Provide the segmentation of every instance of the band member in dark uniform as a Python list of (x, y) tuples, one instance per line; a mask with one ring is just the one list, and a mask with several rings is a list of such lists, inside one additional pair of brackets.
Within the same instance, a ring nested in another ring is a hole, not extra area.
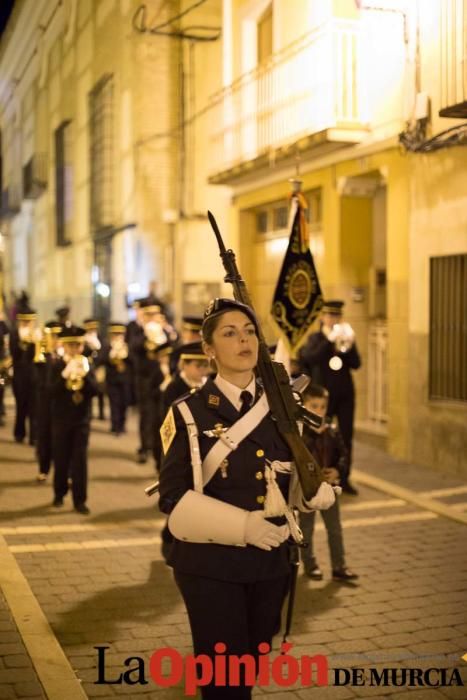
[(320, 331), (312, 334), (300, 352), (300, 362), (302, 370), (311, 377), (314, 383), (324, 386), (329, 392), (328, 416), (338, 418), (339, 428), (348, 451), (348, 472), (341, 478), (342, 491), (355, 496), (358, 491), (349, 481), (352, 458), (352, 446), (355, 405), (355, 391), (351, 371), (357, 369), (362, 365), (355, 340), (355, 334), (349, 323), (342, 323), (342, 308), (345, 302), (338, 300), (324, 301), (322, 312), (322, 321)]
[(59, 337), (64, 349), (63, 357), (51, 366), (48, 381), (51, 398), (53, 453), (55, 469), (54, 476), (54, 499), (53, 504), (56, 508), (63, 506), (63, 500), (68, 491), (68, 479), (71, 475), (73, 504), (76, 512), (87, 515), (90, 511), (86, 504), (87, 496), (87, 456), (90, 428), (92, 398), (97, 392), (96, 381), (88, 360), (83, 354), (85, 329), (73, 325), (62, 330)]
[[(132, 355), (131, 349), (134, 341), (138, 336), (140, 337), (144, 335), (143, 323), (143, 311), (140, 306), (142, 299), (137, 299), (132, 302), (132, 306), (135, 312), (135, 318), (129, 321), (126, 327), (125, 340), (129, 349), (129, 358), (128, 367), (130, 383), (129, 406), (137, 406), (137, 393), (136, 380), (135, 359)], [(141, 445), (138, 453), (141, 451)]]
[[(181, 344), (200, 342), (202, 340), (201, 336), (202, 318), (195, 316), (183, 316), (182, 321), (180, 337)], [(177, 374), (177, 367), (178, 357), (174, 352), (170, 359), (170, 370), (172, 375)]]
[(68, 327), (72, 325), (72, 322), (70, 318), (71, 308), (67, 305), (59, 307), (55, 310), (55, 314), (57, 318), (58, 323), (64, 327)]
[[(229, 299), (215, 299), (208, 305), (202, 331), (206, 355), (217, 364), (217, 376), (207, 380), (203, 387), (176, 402), (168, 412), (161, 430), (165, 455), (160, 476), (160, 510), (169, 515), (168, 525), (174, 539), (168, 558), (188, 611), (195, 652), (214, 658), (216, 643), (225, 644), (227, 655), (249, 654), (257, 659), (259, 643), (270, 643), (280, 626), (281, 609), (288, 587), (290, 569), (287, 540), (292, 532), (297, 539), (300, 535), (287, 502), (290, 482), (297, 483), (289, 449), (283, 440), (270, 414), (266, 396), (255, 376), (258, 351), (258, 327), (255, 315), (249, 307)], [(220, 700), (250, 700), (251, 692), (243, 675), (238, 686), (210, 684), (201, 688), (202, 698)], [(314, 499), (307, 503), (306, 508), (329, 507), (334, 501), (334, 492), (329, 484), (323, 483)]]
[(175, 357), (178, 372), (167, 386), (163, 393), (163, 398), (164, 416), (173, 401), (189, 392), (194, 388), (198, 388), (202, 386), (209, 371), (209, 364), (208, 359), (203, 352), (201, 341), (183, 344), (172, 353), (171, 357)]
[(130, 350), (131, 356), (134, 361), (139, 417), (140, 446), (137, 456), (137, 463), (146, 463), (149, 453), (154, 453), (158, 468), (160, 457), (160, 439), (159, 430), (162, 420), (162, 405), (160, 388), (166, 378), (161, 366), (162, 356), (166, 354), (168, 347), (167, 337), (161, 325), (161, 307), (148, 298), (140, 302), (143, 319), (143, 333), (134, 336), (131, 342)]
[(111, 426), (111, 432), (118, 436), (126, 431), (126, 414), (129, 403), (130, 381), (128, 346), (125, 341), (126, 325), (116, 322), (111, 322), (108, 327), (108, 340), (103, 347), (98, 361), (100, 366), (105, 366), (105, 383), (110, 406)]
[(0, 320), (0, 426), (5, 425), (5, 416), (4, 395), (5, 387), (9, 379), (11, 364), (12, 362), (9, 349), (10, 333), (9, 327), (2, 317)]
[(39, 471), (37, 478), (38, 483), (45, 482), (52, 464), (52, 428), (51, 397), (49, 392), (48, 377), (51, 367), (60, 358), (57, 353), (58, 343), (58, 337), (64, 327), (60, 322), (53, 320), (45, 324), (43, 331), (43, 338), (40, 342), (39, 352), (35, 354), (34, 363), (35, 381), (34, 379), (35, 390), (37, 433), (36, 449)]
[[(99, 355), (102, 347), (102, 342), (98, 333), (99, 325), (99, 321), (94, 318), (88, 318), (83, 321), (83, 326), (85, 330), (84, 345), (83, 353), (88, 359), (91, 366), (95, 367), (98, 362)], [(104, 383), (99, 376), (96, 376), (97, 384), (98, 420), (105, 420), (104, 403)]]
[(36, 430), (35, 419), (35, 403), (33, 362), (35, 353), (35, 343), (40, 332), (34, 325), (37, 317), (36, 312), (28, 307), (22, 307), (16, 316), (16, 327), (11, 335), (10, 348), (13, 366), (13, 389), (16, 405), (16, 414), (14, 428), (14, 437), (16, 442), (22, 443), (26, 435), (26, 420), (29, 419), (29, 445), (35, 444), (35, 434)]

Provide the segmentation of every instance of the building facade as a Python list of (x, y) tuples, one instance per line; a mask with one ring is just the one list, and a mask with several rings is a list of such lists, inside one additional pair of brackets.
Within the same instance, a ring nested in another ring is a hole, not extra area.
[[(0, 94), (3, 186), (2, 213), (4, 288), (28, 286), (39, 309), (47, 315), (59, 299), (69, 298), (77, 313), (123, 316), (127, 298), (145, 293), (152, 279), (158, 282), (158, 292), (171, 298), (176, 315), (198, 312), (210, 296), (229, 291), (206, 215), (208, 207), (215, 214), (228, 246), (233, 247), (269, 340), (275, 338), (268, 311), (287, 243), (288, 179), (299, 173), (308, 204), (311, 247), (325, 296), (345, 299), (347, 318), (355, 328), (364, 366), (354, 375), (357, 389), (357, 426), (361, 434), (384, 443), (393, 455), (450, 472), (466, 473), (466, 415), (467, 155), (465, 133), (467, 89), (466, 0), (224, 0), (148, 2), (145, 9), (130, 0), (78, 0), (59, 3), (23, 0), (16, 7), (2, 41)], [(28, 171), (34, 174), (31, 196), (24, 190)]]

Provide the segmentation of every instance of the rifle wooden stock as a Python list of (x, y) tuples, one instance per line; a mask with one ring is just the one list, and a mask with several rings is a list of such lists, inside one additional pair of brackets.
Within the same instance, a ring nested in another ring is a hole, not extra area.
[[(324, 478), (319, 465), (304, 443), (300, 435), (297, 424), (298, 415), (297, 406), (290, 384), (288, 375), (282, 363), (274, 362), (271, 358), (262, 330), (258, 326), (259, 348), (257, 370), (264, 387), (272, 415), (276, 421), (280, 433), (290, 448), (297, 470), (304, 497), (307, 501), (314, 496)], [(235, 299), (253, 308), (252, 302), (244, 281), (239, 272), (236, 264), (234, 251), (225, 248), (220, 231), (213, 215), (208, 210), (208, 217), (215, 234), (220, 250), (220, 254), (226, 273), (224, 280), (232, 285)]]

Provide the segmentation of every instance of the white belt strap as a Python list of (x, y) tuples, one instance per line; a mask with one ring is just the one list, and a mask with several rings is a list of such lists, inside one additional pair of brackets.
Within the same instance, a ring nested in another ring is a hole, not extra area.
[(194, 418), (188, 406), (184, 400), (176, 405), (177, 406), (186, 424), (188, 433), (193, 473), (194, 490), (200, 493), (203, 493), (203, 477), (198, 436), (199, 434)]
[(241, 441), (254, 430), (269, 411), (269, 407), (266, 394), (263, 394), (257, 403), (245, 414), (230, 427), (225, 433), (221, 434), (219, 438), (208, 453), (202, 462), (203, 482), (204, 487), (209, 482), (222, 462), (229, 453), (237, 448)]

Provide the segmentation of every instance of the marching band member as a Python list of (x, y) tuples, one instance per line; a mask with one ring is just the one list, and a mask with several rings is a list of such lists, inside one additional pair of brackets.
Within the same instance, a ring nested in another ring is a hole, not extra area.
[[(174, 538), (168, 558), (188, 611), (195, 653), (215, 657), (215, 644), (226, 644), (226, 654), (259, 656), (259, 643), (270, 643), (280, 626), (281, 609), (288, 589), (290, 567), (287, 540), (291, 533), (299, 540), (300, 534), (287, 503), (290, 482), (297, 483), (289, 449), (270, 414), (267, 399), (254, 375), (258, 354), (258, 322), (251, 308), (231, 299), (216, 299), (211, 302), (206, 312), (202, 330), (204, 352), (217, 366), (216, 377), (173, 404), (166, 417), (161, 430), (165, 455), (160, 476), (160, 510), (169, 515), (168, 526)], [(230, 687), (228, 677), (226, 686), (206, 685), (201, 690), (203, 698), (218, 700), (250, 700), (252, 691), (242, 680), (241, 687)], [(314, 499), (306, 503), (306, 508), (327, 508), (335, 501), (331, 485), (323, 483)]]
[[(94, 318), (88, 318), (83, 321), (83, 326), (85, 330), (83, 354), (87, 357), (91, 366), (95, 366), (98, 360), (102, 345), (101, 339), (98, 333), (99, 325), (99, 321)], [(105, 420), (104, 405), (104, 384), (100, 376), (96, 376), (97, 382), (98, 420)]]
[(129, 402), (130, 380), (128, 345), (125, 341), (126, 326), (121, 323), (111, 322), (108, 327), (108, 341), (103, 347), (99, 361), (99, 366), (105, 366), (105, 383), (110, 406), (111, 432), (117, 436), (125, 432), (126, 413)]
[(9, 377), (12, 362), (11, 358), (9, 345), (10, 341), (10, 331), (8, 326), (3, 317), (3, 312), (1, 312), (0, 325), (0, 427), (5, 424), (4, 415), (5, 417), (4, 395), (5, 387)]
[[(202, 318), (195, 316), (183, 316), (179, 341), (183, 344), (198, 342), (202, 340), (201, 336)], [(175, 352), (174, 352), (170, 359), (170, 364), (171, 374), (174, 375), (177, 373), (177, 366), (178, 358)], [(177, 346), (176, 350), (178, 350)]]
[(355, 334), (349, 323), (342, 323), (342, 309), (345, 302), (338, 300), (324, 301), (322, 312), (322, 319), (320, 331), (312, 334), (300, 352), (301, 369), (312, 378), (314, 383), (325, 387), (329, 393), (328, 416), (337, 417), (340, 431), (348, 451), (348, 471), (341, 479), (341, 485), (344, 492), (353, 495), (357, 495), (357, 490), (349, 481), (352, 458), (352, 445), (355, 404), (355, 391), (351, 371), (357, 369), (362, 365), (355, 340)]
[(163, 394), (164, 416), (172, 403), (181, 396), (188, 393), (194, 388), (200, 388), (203, 384), (209, 371), (209, 361), (202, 348), (202, 343), (199, 341), (187, 343), (181, 346), (174, 351), (171, 356), (175, 358), (177, 365), (178, 372), (167, 386)]
[(35, 344), (38, 339), (40, 332), (35, 326), (37, 316), (36, 312), (24, 305), (16, 315), (16, 329), (11, 333), (10, 348), (13, 366), (13, 378), (12, 383), (16, 406), (16, 414), (14, 428), (14, 437), (16, 442), (22, 443), (26, 435), (26, 420), (29, 419), (29, 444), (34, 445), (36, 428), (35, 424), (34, 387), (34, 378), (33, 363), (35, 352)]
[(93, 371), (88, 360), (83, 354), (85, 329), (75, 326), (69, 326), (61, 331), (59, 338), (64, 350), (63, 356), (50, 367), (48, 385), (51, 398), (53, 454), (55, 467), (54, 480), (54, 496), (53, 507), (63, 507), (63, 500), (68, 491), (68, 476), (72, 478), (72, 493), (74, 509), (79, 513), (87, 515), (90, 511), (86, 504), (87, 496), (87, 456), (90, 428), (92, 398), (97, 392), (97, 386)]
[(131, 354), (135, 364), (135, 369), (139, 418), (140, 446), (137, 457), (138, 463), (146, 463), (150, 451), (154, 454), (156, 461), (160, 461), (160, 442), (159, 429), (162, 421), (161, 417), (162, 409), (160, 388), (166, 378), (161, 366), (162, 355), (168, 350), (167, 336), (161, 326), (161, 307), (149, 298), (139, 302), (142, 313), (143, 333), (133, 336), (131, 343)]
[(52, 463), (52, 427), (51, 398), (48, 383), (48, 374), (52, 365), (58, 360), (57, 350), (58, 346), (58, 337), (64, 327), (59, 321), (52, 320), (45, 324), (43, 331), (43, 338), (40, 342), (39, 350), (34, 358), (36, 417), (37, 415), (37, 438), (36, 449), (39, 471), (37, 478), (38, 483), (46, 482)]

